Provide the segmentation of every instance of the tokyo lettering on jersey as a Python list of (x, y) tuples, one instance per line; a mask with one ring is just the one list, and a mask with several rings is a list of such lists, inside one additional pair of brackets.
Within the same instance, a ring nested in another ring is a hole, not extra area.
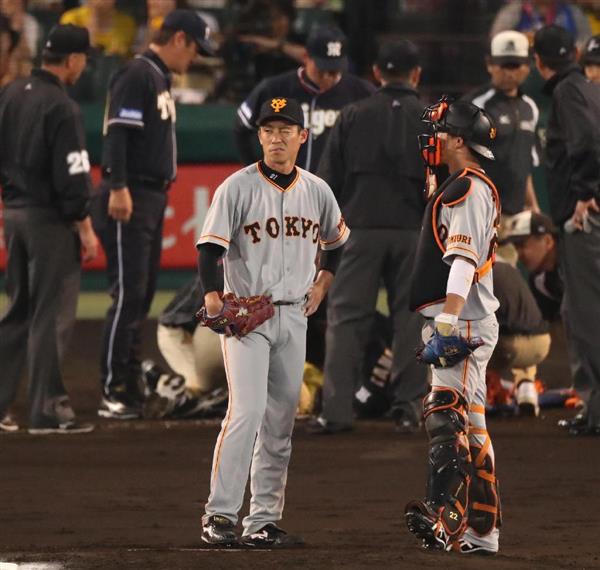
[[(177, 161), (176, 152), (175, 129), (176, 115), (175, 104), (170, 92), (171, 84), (170, 72), (161, 59), (153, 51), (149, 50), (135, 58), (116, 73), (110, 83), (104, 121), (104, 136), (112, 126), (126, 127), (131, 130), (128, 140), (127, 155), (127, 177), (169, 181), (175, 178)], [(102, 164), (104, 172), (110, 172), (107, 153), (104, 152)]]
[[(309, 130), (309, 139), (300, 149), (296, 165), (315, 173), (329, 133), (335, 122), (341, 109), (348, 104), (364, 98), (375, 92), (375, 88), (369, 83), (351, 74), (343, 74), (339, 82), (332, 88), (323, 92), (309, 80), (303, 68), (302, 68), (263, 80), (250, 94), (238, 109), (238, 131), (242, 129), (249, 133), (254, 132), (256, 120), (262, 103), (267, 99), (284, 95), (300, 102), (305, 114), (305, 125)], [(247, 157), (242, 158), (248, 162)]]
[(198, 244), (213, 243), (227, 249), (224, 262), (225, 291), (241, 296), (271, 294), (276, 301), (298, 301), (303, 299), (313, 282), (315, 274), (315, 259), (319, 245), (325, 250), (336, 249), (347, 241), (350, 231), (346, 225), (332, 191), (324, 181), (303, 169), (297, 168), (296, 178), (285, 191), (264, 175), (259, 164), (255, 163), (238, 171), (225, 180), (217, 190), (207, 216)]

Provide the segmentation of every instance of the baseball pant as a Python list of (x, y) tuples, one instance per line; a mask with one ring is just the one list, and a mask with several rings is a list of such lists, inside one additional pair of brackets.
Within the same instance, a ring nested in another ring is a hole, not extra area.
[(157, 343), (162, 355), (172, 370), (185, 378), (185, 386), (195, 394), (206, 393), (226, 384), (224, 364), (218, 335), (206, 327), (197, 326), (193, 335), (184, 327), (167, 326), (159, 324), (157, 330)]
[(427, 369), (416, 362), (414, 350), (418, 343), (423, 320), (420, 314), (409, 312), (408, 303), (410, 281), (408, 277), (411, 273), (419, 235), (419, 231), (386, 229), (385, 230), (360, 229), (353, 229), (343, 253), (342, 259), (328, 297), (328, 323), (326, 337), (326, 354), (324, 371), (323, 402), (322, 416), (328, 421), (350, 424), (353, 420), (353, 401), (355, 392), (363, 382), (363, 361), (382, 279), (388, 294), (388, 304), (393, 323), (391, 386), (393, 393), (392, 409), (425, 396), (427, 389)]
[(58, 213), (50, 208), (5, 208), (3, 215), (5, 237), (8, 255), (6, 274), (6, 286), (9, 298), (8, 308), (0, 320), (0, 360), (2, 367), (0, 386), (0, 417), (15, 399), (19, 381), (26, 363), (29, 373), (29, 425), (36, 428), (49, 427), (73, 419), (74, 415), (63, 383), (61, 364), (75, 320), (80, 278), (80, 244), (78, 235), (73, 227), (61, 220)]
[(129, 187), (133, 202), (133, 215), (128, 223), (117, 222), (107, 215), (109, 192), (107, 185), (102, 185), (100, 194), (96, 196), (93, 211), (93, 224), (106, 254), (109, 289), (113, 301), (107, 312), (103, 336), (103, 344), (101, 354), (101, 375), (104, 393), (110, 394), (116, 386), (135, 386), (140, 373), (140, 360), (141, 326), (149, 311), (155, 292), (160, 263), (163, 221), (167, 198), (165, 192), (136, 187)]
[[(478, 348), (466, 359), (461, 363), (450, 368), (439, 368), (431, 367), (432, 373), (432, 387), (448, 387), (458, 391), (465, 397), (469, 407), (468, 417), (469, 423), (467, 435), (470, 447), (481, 448), (482, 461), (486, 454), (491, 458), (492, 466), (496, 466), (493, 446), (486, 427), (485, 413), (486, 395), (487, 391), (485, 374), (487, 366), (498, 340), (499, 328), (495, 313), (480, 320), (474, 321), (467, 321), (459, 320), (458, 324), (460, 332), (465, 338), (480, 337), (484, 341), (484, 345)], [(434, 330), (433, 320), (429, 319), (423, 327), (422, 338), (425, 343), (431, 338)], [(498, 534), (495, 530), (489, 538), (497, 544)], [(477, 458), (471, 458), (477, 468)]]
[(498, 371), (503, 378), (511, 379), (517, 384), (523, 380), (535, 381), (537, 372), (537, 365), (544, 361), (548, 355), (551, 344), (551, 338), (549, 333), (532, 335), (508, 334), (501, 334), (493, 354), (488, 365), (489, 368)]
[(242, 506), (249, 470), (251, 478), (251, 498), (249, 515), (243, 519), (244, 535), (254, 533), (268, 523), (275, 523), (281, 519), (284, 506), (284, 494), (291, 451), (291, 439), (302, 382), (306, 345), (306, 321), (301, 304), (287, 306), (277, 306), (273, 317), (242, 339), (221, 337), (222, 348), (229, 388), (229, 404), (215, 448), (212, 469), (210, 495), (205, 508), (206, 517), (216, 514), (224, 515), (235, 524)]
[(598, 348), (598, 324), (600, 320), (600, 254), (600, 215), (592, 214), (590, 218), (590, 233), (578, 232), (561, 236), (560, 245), (560, 261), (565, 290), (561, 310), (565, 325), (570, 356), (574, 387), (585, 402), (589, 425), (594, 426), (600, 425), (600, 352)]

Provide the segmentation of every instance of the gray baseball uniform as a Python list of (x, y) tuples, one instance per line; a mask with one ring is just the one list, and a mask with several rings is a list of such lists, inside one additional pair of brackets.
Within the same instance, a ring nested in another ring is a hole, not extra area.
[(349, 233), (331, 189), (323, 180), (298, 167), (295, 181), (285, 190), (267, 177), (257, 163), (242, 169), (231, 176), (218, 188), (208, 213), (198, 245), (212, 242), (226, 249), (224, 260), (225, 291), (241, 296), (271, 294), (276, 305), (275, 316), (243, 338), (223, 337), (221, 341), (230, 394), (229, 405), (215, 449), (211, 479), (211, 491), (206, 507), (206, 516), (220, 514), (237, 523), (250, 468), (252, 496), (249, 515), (243, 521), (244, 535), (252, 534), (267, 524), (281, 519), (284, 503), (284, 492), (291, 449), (291, 436), (301, 387), (306, 343), (306, 318), (303, 312), (303, 302), (315, 278), (315, 259), (319, 243), (324, 250), (336, 249), (347, 241)]
[[(476, 474), (487, 471), (485, 477), (489, 480), (494, 477), (494, 452), (486, 426), (485, 415), (486, 393), (486, 368), (498, 339), (498, 324), (494, 313), (500, 304), (494, 295), (492, 272), (484, 269), (491, 261), (490, 252), (496, 240), (496, 229), (495, 224), (498, 214), (494, 196), (495, 192), (483, 177), (470, 175), (471, 189), (460, 203), (441, 207), (438, 227), (447, 229), (442, 240), (444, 260), (450, 264), (456, 255), (473, 261), (481, 274), (479, 280), (472, 285), (459, 319), (458, 326), (461, 334), (466, 338), (481, 337), (485, 344), (476, 350), (461, 364), (448, 368), (432, 368), (432, 387), (449, 387), (463, 395), (468, 403), (468, 416), (469, 422), (468, 441)], [(429, 319), (423, 329), (422, 340), (427, 343), (434, 331), (433, 318), (442, 312), (444, 302), (422, 308), (421, 313)], [(469, 526), (467, 532), (471, 540), (489, 542), (497, 548), (499, 534), (497, 528), (493, 528), (488, 535), (481, 537)], [(496, 505), (480, 504), (476, 502), (469, 505), (471, 511), (496, 509)]]

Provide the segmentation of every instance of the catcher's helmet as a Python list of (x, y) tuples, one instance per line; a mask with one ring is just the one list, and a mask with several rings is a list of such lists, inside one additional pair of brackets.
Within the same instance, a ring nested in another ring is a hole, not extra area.
[(491, 147), (496, 136), (496, 129), (492, 120), (486, 112), (473, 104), (465, 101), (458, 101), (452, 102), (447, 96), (443, 96), (437, 103), (425, 109), (421, 119), (429, 126), (429, 133), (420, 136), (421, 149), (427, 166), (437, 166), (440, 162), (440, 150), (437, 132), (445, 132), (454, 136), (458, 136), (464, 139), (466, 145), (482, 157), (493, 160), (494, 156)]

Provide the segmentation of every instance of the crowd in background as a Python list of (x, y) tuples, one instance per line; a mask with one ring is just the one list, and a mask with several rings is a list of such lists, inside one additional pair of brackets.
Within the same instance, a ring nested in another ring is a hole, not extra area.
[(196, 104), (204, 102), (240, 102), (260, 79), (297, 67), (303, 61), (305, 40), (313, 27), (332, 22), (342, 28), (348, 37), (352, 71), (366, 78), (371, 78), (371, 64), (374, 59), (377, 40), (395, 35), (410, 39), (420, 46), (426, 64), (422, 83), (425, 94), (444, 92), (465, 92), (485, 78), (480, 58), (489, 37), (504, 29), (517, 29), (530, 35), (543, 23), (557, 21), (575, 35), (580, 45), (591, 35), (600, 32), (600, 1), (580, 0), (572, 2), (537, 1), (465, 0), (453, 2), (443, 0), (362, 2), (354, 0), (188, 0), (64, 0), (0, 0), (0, 12), (9, 19), (12, 29), (20, 34), (18, 45), (11, 57), (9, 73), (3, 78), (3, 83), (27, 74), (40, 59), (42, 43), (52, 25), (58, 22), (82, 25), (89, 29), (94, 52), (82, 81), (72, 95), (80, 102), (101, 101), (110, 76), (127, 59), (145, 49), (153, 32), (159, 28), (165, 15), (175, 7), (199, 10), (211, 29), (211, 39), (216, 49), (216, 57), (199, 58), (185, 76), (177, 78), (173, 94), (178, 102)]

